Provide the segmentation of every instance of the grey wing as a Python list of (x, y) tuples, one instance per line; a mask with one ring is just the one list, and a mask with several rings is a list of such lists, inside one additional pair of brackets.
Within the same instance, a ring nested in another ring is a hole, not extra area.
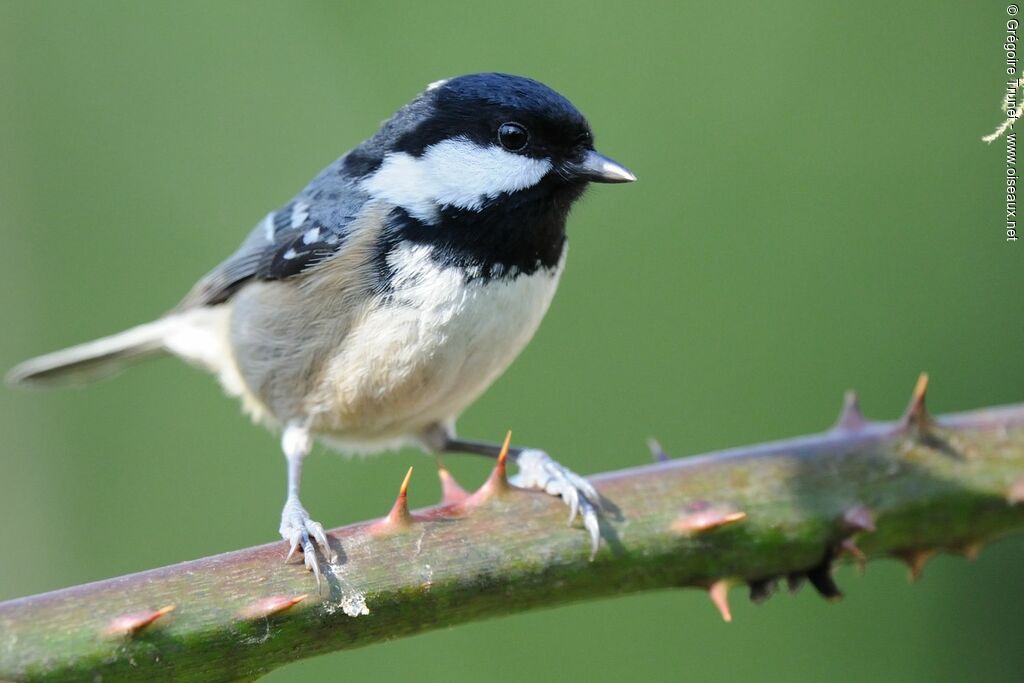
[(237, 250), (198, 282), (178, 306), (177, 310), (218, 304), (227, 301), (245, 283), (252, 280), (281, 280), (296, 276), (334, 257), (344, 250), (356, 219), (365, 208), (369, 197), (344, 170), (344, 156), (322, 172), (298, 195), (282, 208), (267, 215), (249, 234)]

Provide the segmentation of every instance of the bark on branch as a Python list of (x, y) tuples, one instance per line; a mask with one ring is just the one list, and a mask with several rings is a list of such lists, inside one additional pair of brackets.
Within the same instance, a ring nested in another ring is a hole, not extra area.
[(545, 495), (509, 489), (498, 469), (478, 492), (468, 496), (442, 471), (446, 500), (438, 507), (408, 513), (402, 496), (385, 519), (343, 527), (329, 533), (340, 557), (335, 565), (323, 565), (326, 580), (320, 591), (301, 565), (283, 565), (281, 542), (0, 604), (0, 680), (144, 680), (209, 681), (250, 680), (286, 662), (480, 618), (606, 595), (670, 587), (696, 587), (708, 590), (728, 620), (727, 588), (746, 583), (754, 600), (768, 596), (780, 578), (795, 586), (806, 579), (828, 599), (840, 597), (831, 577), (832, 562), (843, 553), (854, 559), (894, 556), (904, 559), (915, 573), (936, 550), (972, 555), (992, 537), (1024, 527), (1024, 454), (1024, 404), (933, 418), (926, 413), (922, 380), (903, 419), (890, 423), (866, 422), (851, 395), (835, 428), (822, 434), (597, 475), (591, 479), (607, 501), (602, 546), (593, 562), (582, 531), (565, 527), (565, 506)]

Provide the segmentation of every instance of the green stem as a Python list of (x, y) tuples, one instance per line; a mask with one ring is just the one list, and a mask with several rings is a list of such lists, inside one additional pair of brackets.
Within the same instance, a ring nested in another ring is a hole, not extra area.
[(914, 567), (936, 549), (970, 554), (991, 537), (1024, 527), (1024, 455), (1024, 404), (930, 419), (925, 410), (922, 384), (905, 416), (896, 423), (866, 423), (850, 401), (835, 429), (819, 435), (660, 463), (596, 476), (591, 479), (608, 502), (602, 525), (603, 545), (592, 563), (583, 531), (565, 527), (565, 507), (546, 495), (507, 489), (497, 476), (469, 500), (331, 531), (339, 557), (335, 565), (322, 565), (326, 580), (319, 594), (312, 576), (296, 564), (283, 565), (281, 542), (0, 604), (0, 680), (142, 680), (211, 681), (250, 680), (286, 662), (476, 619), (584, 599), (668, 587), (713, 587), (712, 595), (721, 598), (728, 584), (749, 583), (755, 600), (766, 596), (780, 576), (795, 584), (806, 577), (826, 598), (839, 596), (830, 576), (832, 558), (843, 552), (902, 557)]

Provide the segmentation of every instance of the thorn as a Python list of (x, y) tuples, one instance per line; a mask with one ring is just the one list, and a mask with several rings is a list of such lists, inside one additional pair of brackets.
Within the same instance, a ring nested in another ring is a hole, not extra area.
[(305, 600), (309, 594), (303, 594), (298, 596), (292, 597), (277, 595), (264, 598), (244, 609), (240, 612), (240, 616), (244, 619), (254, 619), (262, 617), (267, 617), (284, 611)]
[(830, 602), (835, 602), (842, 598), (842, 593), (832, 578), (830, 568), (822, 568), (809, 571), (807, 575), (809, 581), (823, 598)]
[(926, 406), (926, 395), (929, 378), (927, 372), (922, 372), (919, 376), (912, 395), (911, 400), (901, 420), (901, 424), (904, 428), (915, 427), (922, 430), (927, 429), (931, 423), (931, 419), (928, 414)]
[(674, 532), (696, 535), (745, 519), (746, 513), (727, 506), (718, 506), (705, 501), (696, 501), (684, 507), (683, 514), (672, 523), (671, 528)]
[(131, 636), (175, 609), (175, 605), (168, 605), (157, 610), (149, 612), (133, 613), (128, 614), (117, 617), (111, 621), (106, 631), (108, 635), (123, 636)]
[(647, 444), (652, 457), (655, 462), (664, 462), (670, 460), (669, 456), (664, 451), (661, 445), (657, 439), (652, 437), (647, 440)]
[(866, 559), (866, 555), (861, 551), (852, 538), (846, 538), (840, 544), (840, 550), (852, 556), (862, 564)]
[(489, 476), (482, 486), (467, 498), (464, 502), (464, 506), (471, 506), (479, 503), (495, 495), (506, 493), (510, 488), (507, 477), (507, 458), (512, 431), (508, 430), (496, 463)]
[(969, 561), (975, 561), (979, 556), (984, 544), (982, 540), (976, 540), (961, 544), (956, 550)]
[(404, 479), (400, 487), (399, 496), (403, 500), (407, 499), (408, 488), (411, 477), (414, 468), (410, 466)]
[(1007, 503), (1010, 505), (1015, 505), (1024, 502), (1024, 478), (1022, 478), (1017, 480), (1010, 486), (1006, 496)]
[(863, 552), (856, 544), (852, 538), (848, 538), (841, 541), (839, 548), (841, 552), (851, 555), (855, 560), (857, 564), (859, 574), (863, 575), (865, 571), (867, 557)]
[(387, 517), (387, 521), (391, 526), (398, 527), (404, 527), (409, 525), (412, 520), (409, 510), (407, 496), (409, 484), (414, 467), (410, 467), (402, 483), (397, 497), (394, 504)]
[(469, 495), (458, 483), (438, 458), (438, 474), (441, 484), (442, 493), (441, 506), (455, 505), (463, 502), (467, 499)]
[(407, 498), (409, 482), (414, 468), (410, 467), (400, 487), (399, 492), (393, 505), (387, 516), (371, 525), (371, 530), (377, 532), (385, 532), (396, 531), (408, 528), (414, 520), (409, 511)]
[(937, 552), (933, 549), (923, 549), (919, 550), (911, 550), (895, 553), (895, 556), (907, 565), (909, 572), (909, 579), (911, 583), (918, 581), (923, 574), (923, 570), (926, 564)]
[(492, 476), (500, 480), (503, 484), (507, 486), (507, 458), (512, 434), (511, 430), (508, 430), (502, 445)]
[(868, 423), (860, 409), (858, 396), (856, 392), (852, 390), (848, 390), (844, 396), (843, 406), (837, 421), (832, 429), (837, 430), (847, 430), (851, 431), (859, 429), (867, 425)]
[(862, 505), (855, 505), (849, 509), (844, 513), (843, 520), (844, 525), (848, 531), (855, 532), (863, 531), (872, 532), (876, 532), (876, 525), (874, 516), (870, 509)]
[(753, 580), (749, 582), (750, 596), (750, 600), (756, 604), (759, 604), (765, 601), (773, 595), (777, 589), (777, 578), (768, 578), (764, 579)]
[(806, 572), (807, 577), (809, 581), (823, 598), (830, 602), (836, 601), (842, 598), (842, 592), (835, 583), (832, 577), (832, 562), (834, 558), (833, 552), (830, 547), (821, 562), (815, 567)]
[(723, 579), (712, 583), (708, 590), (709, 595), (712, 601), (719, 611), (724, 621), (728, 623), (732, 621), (732, 617), (728, 601), (728, 590), (729, 586), (727, 581)]

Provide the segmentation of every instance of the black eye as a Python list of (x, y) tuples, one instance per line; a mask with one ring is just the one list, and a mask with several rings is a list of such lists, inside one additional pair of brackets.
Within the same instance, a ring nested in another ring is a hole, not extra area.
[(525, 127), (517, 123), (511, 122), (500, 125), (498, 131), (498, 139), (503, 148), (509, 151), (515, 152), (522, 151), (527, 145), (529, 141), (529, 135)]

